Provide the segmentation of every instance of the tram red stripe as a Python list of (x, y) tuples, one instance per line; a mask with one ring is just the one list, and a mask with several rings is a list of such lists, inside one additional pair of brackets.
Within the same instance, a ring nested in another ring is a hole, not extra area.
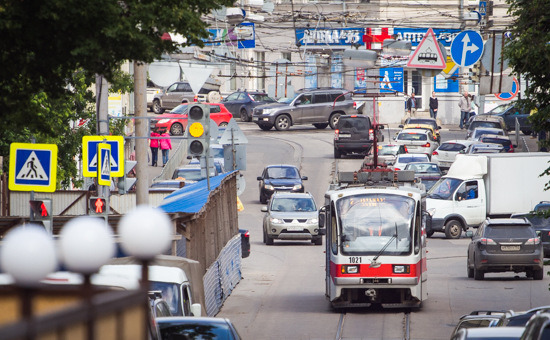
[[(426, 271), (426, 258), (424, 258), (413, 264), (399, 263), (395, 263), (381, 264), (380, 267), (375, 268), (371, 268), (369, 264), (337, 264), (331, 261), (330, 263), (331, 277), (419, 277), (421, 273)], [(410, 273), (402, 274), (393, 273), (393, 265), (410, 265)], [(355, 265), (359, 266), (359, 272), (355, 274), (342, 274), (342, 266), (346, 266)], [(422, 265), (420, 265), (422, 261)]]

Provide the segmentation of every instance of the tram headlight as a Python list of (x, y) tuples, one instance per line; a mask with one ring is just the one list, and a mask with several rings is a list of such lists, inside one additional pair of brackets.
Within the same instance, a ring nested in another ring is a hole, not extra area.
[(393, 273), (396, 274), (409, 274), (410, 272), (410, 266), (408, 265), (393, 265)]
[(355, 274), (359, 273), (359, 266), (355, 265), (343, 265), (341, 268), (341, 273), (344, 274)]

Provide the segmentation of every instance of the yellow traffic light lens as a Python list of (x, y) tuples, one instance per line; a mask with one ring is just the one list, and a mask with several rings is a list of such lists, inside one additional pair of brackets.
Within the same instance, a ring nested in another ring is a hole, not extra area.
[(204, 133), (204, 126), (199, 122), (193, 122), (189, 127), (189, 134), (193, 137), (197, 138), (202, 136)]

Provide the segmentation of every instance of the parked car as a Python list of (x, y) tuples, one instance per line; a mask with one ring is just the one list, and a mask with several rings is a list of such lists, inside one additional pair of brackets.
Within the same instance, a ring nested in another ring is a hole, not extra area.
[(313, 196), (309, 193), (294, 193), (276, 192), (272, 196), (268, 206), (262, 207), (261, 211), (265, 213), (263, 221), (263, 242), (268, 245), (273, 245), (274, 239), (285, 240), (299, 240), (304, 239), (309, 240), (316, 245), (322, 245), (322, 235), (319, 231), (318, 216), (317, 208)]
[(162, 87), (158, 86), (151, 81), (152, 80), (147, 80), (147, 88), (146, 92), (147, 104), (147, 108), (152, 111), (153, 111), (153, 104), (154, 96), (162, 91)]
[(472, 133), (468, 139), (471, 140), (475, 141), (479, 141), (482, 136), (485, 135), (496, 135), (507, 136), (507, 134), (505, 130), (498, 128), (494, 128), (478, 127), (480, 128), (475, 128), (472, 132)]
[(432, 127), (433, 131), (433, 135), (437, 138), (437, 142), (440, 143), (440, 132), (441, 126), (438, 125), (436, 119), (432, 118), (408, 117), (405, 121), (402, 127), (400, 124), (399, 127), (404, 128), (407, 126), (413, 127), (415, 125), (429, 125)]
[(228, 110), (232, 113), (234, 117), (240, 117), (241, 121), (246, 122), (251, 121), (252, 117), (253, 109), (257, 106), (266, 104), (275, 103), (276, 100), (268, 96), (268, 94), (264, 92), (256, 91), (250, 91), (244, 90), (232, 93), (222, 100), (222, 102)]
[(469, 139), (476, 128), (498, 128), (506, 131), (506, 125), (504, 121), (501, 117), (496, 116), (480, 115), (476, 115), (471, 117), (467, 124), (467, 132), (466, 139)]
[[(170, 112), (159, 116), (157, 119), (151, 119), (151, 129), (158, 128), (156, 129), (169, 131), (170, 135), (183, 135), (187, 126), (187, 118), (188, 104), (180, 104)], [(215, 103), (203, 103), (210, 106), (210, 119), (214, 120), (218, 126), (227, 126), (231, 118), (233, 118), (232, 114), (227, 110), (223, 104)]]
[(249, 230), (243, 229), (239, 229), (239, 231), (241, 238), (241, 242), (242, 258), (247, 258), (250, 254), (251, 249), (250, 246), (250, 235)]
[[(371, 119), (367, 116), (361, 115), (345, 115), (340, 117), (335, 130), (334, 139), (334, 157), (340, 159), (342, 155), (353, 154), (367, 154), (371, 148), (373, 143)], [(380, 130), (376, 130), (378, 134)]]
[(209, 77), (201, 89), (200, 89), (198, 94), (194, 93), (189, 83), (185, 81), (176, 82), (163, 89), (160, 93), (155, 94), (153, 100), (153, 112), (156, 114), (162, 114), (164, 111), (173, 109), (183, 103), (189, 103), (198, 101), (205, 102), (209, 93), (219, 91), (221, 83), (217, 80)]
[(524, 332), (524, 327), (492, 327), (488, 328), (464, 328), (458, 331), (450, 340), (465, 340), (469, 339), (474, 340), (519, 340)]
[(515, 124), (516, 118), (520, 125), (520, 131), (526, 135), (530, 135), (532, 132), (532, 125), (529, 119), (530, 113), (528, 109), (522, 107), (516, 102), (511, 102), (500, 105), (482, 115), (496, 116), (500, 117), (504, 120), (507, 130), (510, 131), (515, 130)]
[[(206, 176), (201, 175), (201, 169), (200, 164), (191, 164), (175, 169), (171, 179), (175, 180), (182, 180), (187, 182), (185, 183), (191, 183), (199, 181), (206, 179)], [(211, 167), (209, 172), (210, 177), (217, 176), (218, 173), (215, 167)]]
[(504, 148), (501, 144), (489, 143), (484, 143), (480, 141), (474, 141), (474, 143), (470, 145), (466, 148), (467, 149), (462, 151), (459, 153), (470, 154), (495, 153), (500, 153), (505, 152)]
[(463, 140), (451, 140), (442, 143), (437, 149), (432, 152), (431, 160), (436, 163), (441, 169), (448, 170), (458, 154), (462, 151), (467, 149), (468, 146), (474, 143), (473, 141)]
[(543, 247), (544, 257), (550, 257), (550, 217), (546, 217), (530, 212), (525, 213), (517, 213), (512, 215), (511, 218), (524, 218), (528, 220), (533, 226), (536, 232), (542, 243)]
[(423, 153), (431, 157), (433, 151), (439, 147), (439, 144), (435, 141), (433, 136), (431, 132), (427, 130), (423, 129), (409, 129), (405, 130), (401, 130), (395, 138), (395, 143), (406, 146), (409, 153)]
[(535, 314), (540, 313), (550, 313), (550, 306), (539, 306), (523, 312), (518, 312), (514, 315), (510, 317), (505, 320), (504, 326), (509, 327), (518, 327), (525, 326), (528, 322)]
[(487, 218), (478, 228), (475, 234), (470, 231), (466, 232), (472, 239), (468, 247), (467, 258), (467, 269), (468, 277), (483, 280), (485, 273), (493, 272), (526, 272), (527, 276), (537, 280), (542, 280), (544, 275), (543, 266), (543, 250), (541, 241), (537, 236), (534, 227), (525, 219), (511, 219), (497, 218), (493, 219)]
[(252, 121), (256, 123), (262, 130), (270, 130), (274, 125), (277, 130), (288, 130), (290, 126), (297, 125), (312, 124), (319, 129), (323, 129), (330, 125), (331, 129), (336, 129), (339, 118), (343, 115), (356, 114), (357, 112), (351, 93), (342, 89), (336, 89), (328, 88), (326, 89), (305, 89), (297, 91), (294, 97), (281, 99), (276, 103), (268, 104), (255, 107), (253, 111)]
[[(381, 143), (377, 145), (378, 163), (384, 163), (390, 166), (394, 164), (398, 155), (407, 153), (407, 149), (405, 145), (401, 145), (393, 143)], [(373, 151), (371, 147), (371, 151), (365, 159), (366, 161), (368, 157), (373, 157)]]
[(228, 318), (210, 317), (161, 317), (156, 319), (157, 324), (160, 331), (161, 340), (201, 339), (216, 339), (239, 340), (241, 338), (235, 327)]
[(516, 314), (512, 311), (500, 311), (478, 310), (466, 315), (461, 316), (458, 323), (455, 328), (451, 336), (451, 339), (461, 329), (465, 328), (494, 327), (499, 327), (503, 326), (506, 319), (511, 316)]
[(442, 177), (442, 172), (437, 164), (433, 162), (411, 162), (405, 166), (404, 170), (413, 170), (415, 173), (415, 178), (420, 179), (425, 186), (426, 192)]
[(303, 181), (309, 178), (306, 176), (301, 176), (298, 168), (293, 165), (286, 165), (270, 165), (265, 167), (262, 173), (262, 175), (257, 177), (259, 184), (259, 197), (260, 203), (265, 204), (275, 191), (298, 192), (304, 192), (304, 188)]
[(407, 153), (405, 154), (398, 154), (395, 162), (392, 167), (395, 170), (404, 170), (405, 166), (409, 163), (414, 162), (431, 162), (426, 154), (412, 153)]
[(514, 152), (514, 148), (518, 146), (513, 144), (512, 143), (512, 142), (508, 136), (496, 135), (487, 134), (480, 137), (480, 141), (484, 143), (488, 143), (499, 144), (503, 146), (504, 150), (504, 152)]

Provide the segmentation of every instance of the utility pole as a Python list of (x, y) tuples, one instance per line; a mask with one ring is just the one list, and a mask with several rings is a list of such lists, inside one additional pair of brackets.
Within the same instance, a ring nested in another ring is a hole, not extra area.
[[(103, 75), (96, 75), (96, 94), (97, 128), (97, 134), (101, 136), (105, 136), (109, 135), (108, 106), (108, 94), (109, 86), (107, 81)], [(105, 220), (108, 224), (109, 205), (110, 197), (110, 186), (101, 185), (100, 186), (96, 177), (94, 180), (96, 184), (98, 196), (103, 197), (106, 201), (106, 209)], [(99, 175), (100, 169), (97, 169)]]
[(147, 66), (144, 62), (134, 61), (134, 94), (135, 116), (135, 135), (137, 138), (135, 142), (135, 155), (137, 163), (135, 169), (138, 180), (136, 183), (136, 205), (149, 204), (148, 187), (149, 180), (147, 170), (148, 164), (147, 153), (147, 149), (148, 140), (144, 138), (138, 138), (149, 136), (149, 120), (139, 118), (147, 116), (146, 87), (146, 82)]

